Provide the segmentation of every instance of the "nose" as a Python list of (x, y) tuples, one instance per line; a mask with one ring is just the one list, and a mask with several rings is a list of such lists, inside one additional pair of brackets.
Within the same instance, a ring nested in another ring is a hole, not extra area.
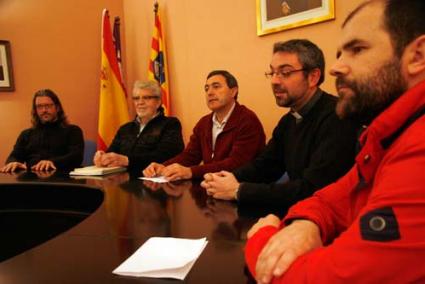
[(274, 85), (280, 85), (282, 80), (278, 77), (276, 73), (273, 73), (273, 74), (270, 80), (271, 80), (271, 84)]
[(340, 59), (338, 59), (333, 65), (329, 71), (330, 75), (337, 77), (343, 76), (348, 74), (350, 70), (349, 66), (346, 64)]

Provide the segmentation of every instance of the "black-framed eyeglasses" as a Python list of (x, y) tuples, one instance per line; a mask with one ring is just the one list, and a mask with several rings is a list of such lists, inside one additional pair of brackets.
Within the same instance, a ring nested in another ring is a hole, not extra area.
[(305, 71), (308, 69), (304, 68), (300, 68), (302, 69), (288, 70), (282, 70), (266, 72), (265, 73), (266, 78), (271, 79), (275, 75), (280, 79), (285, 79), (290, 77), (293, 73), (301, 71)]
[(47, 104), (36, 104), (35, 106), (37, 110), (48, 109), (52, 109), (55, 105), (54, 103), (51, 103)]

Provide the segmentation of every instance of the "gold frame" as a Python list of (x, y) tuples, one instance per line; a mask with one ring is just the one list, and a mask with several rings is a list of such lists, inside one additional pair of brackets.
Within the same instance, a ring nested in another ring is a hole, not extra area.
[[(322, 3), (320, 7), (307, 10), (290, 15), (280, 17), (270, 20), (267, 19), (267, 6), (268, 0), (256, 0), (257, 33), (258, 36), (261, 36), (272, 33), (290, 29), (321, 22), (335, 19), (335, 0), (321, 0)], [(287, 1), (282, 0), (282, 3)]]
[(10, 46), (10, 41), (0, 40), (0, 75), (0, 92), (10, 92), (14, 91), (14, 84), (12, 64)]

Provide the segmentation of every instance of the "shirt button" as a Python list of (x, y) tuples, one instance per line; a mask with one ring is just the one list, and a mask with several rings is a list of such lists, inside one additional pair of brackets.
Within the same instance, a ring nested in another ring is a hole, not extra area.
[(369, 221), (369, 225), (372, 230), (376, 232), (379, 232), (385, 229), (386, 225), (386, 223), (385, 219), (381, 216), (373, 216)]
[(371, 157), (369, 154), (366, 154), (364, 157), (364, 161), (365, 163), (369, 162), (369, 161)]

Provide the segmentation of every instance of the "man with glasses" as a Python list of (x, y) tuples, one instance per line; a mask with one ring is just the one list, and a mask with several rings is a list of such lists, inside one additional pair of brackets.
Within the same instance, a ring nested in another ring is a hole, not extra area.
[(290, 111), (282, 117), (265, 149), (254, 161), (236, 170), (232, 173), (224, 171), (205, 175), (201, 185), (206, 189), (208, 194), (215, 198), (229, 200), (237, 200), (239, 204), (274, 205), (285, 207), (309, 196), (318, 189), (334, 181), (346, 172), (354, 162), (357, 126), (349, 121), (340, 120), (336, 115), (335, 108), (337, 98), (322, 91), (319, 87), (324, 80), (324, 70), (325, 64), (322, 51), (310, 41), (297, 39), (284, 42), (277, 42), (274, 47), (270, 70), (266, 75), (271, 81), (272, 88), (277, 105), (281, 107), (289, 107)]
[(142, 172), (147, 177), (160, 175), (171, 181), (181, 179), (201, 178), (207, 172), (223, 170), (232, 170), (252, 160), (263, 149), (265, 142), (265, 136), (263, 128), (255, 113), (237, 102), (238, 90), (238, 84), (236, 78), (226, 70), (215, 70), (208, 74), (204, 89), (208, 108), (213, 112), (201, 118), (194, 128), (188, 145), (181, 154), (167, 161), (163, 164), (153, 163)]
[(153, 81), (142, 82), (137, 80), (134, 85), (132, 98), (137, 115), (134, 120), (125, 124), (120, 127), (107, 151), (97, 151), (94, 157), (94, 163), (96, 166), (107, 167), (119, 166), (126, 167), (130, 172), (135, 173), (139, 172), (154, 161), (163, 162), (181, 152), (184, 148), (184, 144), (181, 132), (181, 125), (178, 119), (174, 117), (166, 117), (162, 106), (161, 91), (157, 83)]
[(0, 168), (0, 172), (6, 173), (18, 170), (47, 171), (59, 169), (62, 170), (68, 170), (80, 166), (83, 159), (84, 143), (83, 135), (81, 130), (78, 126), (69, 124), (61, 103), (57, 95), (52, 91), (48, 89), (44, 89), (36, 92), (33, 98), (32, 105), (32, 128), (22, 131), (16, 142), (13, 150), (7, 159), (6, 165)]

